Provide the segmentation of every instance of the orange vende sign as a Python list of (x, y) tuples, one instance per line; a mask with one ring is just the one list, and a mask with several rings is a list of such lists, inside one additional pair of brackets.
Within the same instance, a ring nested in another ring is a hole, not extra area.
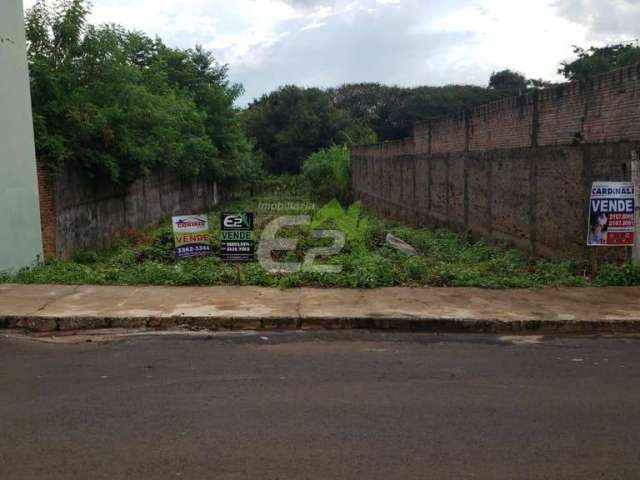
[(209, 230), (208, 217), (205, 213), (200, 215), (189, 215), (175, 216), (172, 218), (176, 256), (178, 258), (185, 258), (207, 256), (211, 255), (210, 235)]
[(197, 243), (210, 242), (210, 234), (206, 234), (181, 234), (175, 236), (176, 244), (180, 244)]

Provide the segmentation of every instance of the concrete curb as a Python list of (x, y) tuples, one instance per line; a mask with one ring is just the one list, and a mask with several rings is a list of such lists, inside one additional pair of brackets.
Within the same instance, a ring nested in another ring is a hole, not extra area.
[(355, 329), (436, 332), (507, 333), (640, 333), (640, 288), (580, 288), (493, 290), (470, 288), (412, 288), (396, 287), (366, 290), (346, 289), (317, 289), (305, 288), (285, 290), (255, 287), (157, 287), (23, 285), (0, 284), (0, 328), (20, 329), (35, 332), (69, 332), (81, 330), (114, 328), (170, 330), (178, 327), (216, 331), (246, 330)]
[(277, 319), (191, 317), (174, 317), (160, 318), (156, 317), (138, 318), (106, 317), (74, 317), (42, 318), (11, 316), (0, 317), (0, 328), (41, 333), (69, 332), (87, 330), (110, 329), (149, 329), (162, 331), (180, 328), (214, 331), (241, 331), (245, 330), (264, 331), (291, 330), (342, 330), (355, 329), (442, 333), (556, 333), (560, 334), (627, 333), (640, 333), (640, 320), (616, 320), (566, 321), (533, 319), (508, 321), (495, 319), (478, 319), (426, 318), (422, 319), (392, 318), (379, 319), (371, 318), (305, 318), (293, 317)]

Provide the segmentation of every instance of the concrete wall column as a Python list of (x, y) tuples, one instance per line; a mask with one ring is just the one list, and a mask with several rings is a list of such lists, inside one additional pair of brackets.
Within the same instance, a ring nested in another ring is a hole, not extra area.
[(42, 257), (42, 246), (31, 104), (27, 63), (22, 0), (1, 0), (0, 5), (0, 70), (2, 77), (0, 81), (0, 272), (12, 270), (32, 264)]

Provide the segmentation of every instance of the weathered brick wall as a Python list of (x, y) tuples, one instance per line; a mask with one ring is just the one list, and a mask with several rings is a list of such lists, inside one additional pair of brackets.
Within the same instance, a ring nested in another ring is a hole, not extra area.
[(48, 174), (46, 166), (43, 161), (37, 161), (37, 168), (38, 188), (43, 248), (43, 253), (45, 258), (52, 258), (56, 256), (56, 222), (55, 201), (52, 181)]
[(382, 215), (424, 226), (440, 226), (460, 230), (470, 230), (486, 237), (509, 242), (528, 252), (544, 256), (584, 256), (589, 186), (594, 180), (629, 181), (631, 153), (640, 150), (640, 64), (603, 75), (588, 83), (573, 83), (536, 93), (500, 100), (460, 114), (416, 125), (413, 138), (398, 142), (354, 148), (352, 157), (354, 190), (359, 198)]
[(416, 125), (414, 133), (416, 153), (446, 153), (527, 147), (627, 141), (637, 140), (640, 136), (640, 63), (598, 76), (594, 81), (586, 83), (571, 83), (517, 97), (507, 98), (495, 101), (466, 112)]
[(199, 180), (182, 180), (173, 175), (162, 172), (137, 181), (127, 188), (122, 188), (108, 184), (95, 184), (88, 182), (73, 170), (68, 168), (60, 177), (50, 178), (44, 165), (38, 163), (38, 176), (44, 248), (45, 256), (67, 259), (82, 250), (108, 247), (131, 230), (143, 229), (157, 224), (168, 216), (206, 211), (219, 202), (219, 192), (216, 184)]
[(481, 106), (469, 113), (469, 151), (484, 151), (496, 149), (528, 147), (532, 145), (533, 128), (536, 100), (535, 95), (524, 95), (526, 96), (507, 98)]
[(465, 113), (428, 124), (428, 130), (425, 134), (430, 141), (427, 152), (433, 154), (464, 151), (467, 149), (467, 140), (468, 136), (467, 125), (467, 119)]

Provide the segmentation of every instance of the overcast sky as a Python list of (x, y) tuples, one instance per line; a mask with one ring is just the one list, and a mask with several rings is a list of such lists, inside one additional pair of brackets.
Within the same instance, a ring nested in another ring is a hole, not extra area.
[[(92, 23), (112, 22), (162, 37), (168, 45), (187, 48), (199, 43), (214, 51), (219, 61), (230, 65), (230, 78), (245, 85), (246, 93), (239, 103), (243, 104), (284, 84), (327, 87), (353, 82), (372, 81), (409, 86), (459, 83), (486, 85), (491, 72), (507, 68), (519, 70), (529, 77), (559, 80), (556, 72), (560, 62), (572, 57), (572, 44), (588, 46), (640, 37), (640, 0), (283, 0), (93, 0)], [(27, 7), (35, 0), (24, 0)]]

